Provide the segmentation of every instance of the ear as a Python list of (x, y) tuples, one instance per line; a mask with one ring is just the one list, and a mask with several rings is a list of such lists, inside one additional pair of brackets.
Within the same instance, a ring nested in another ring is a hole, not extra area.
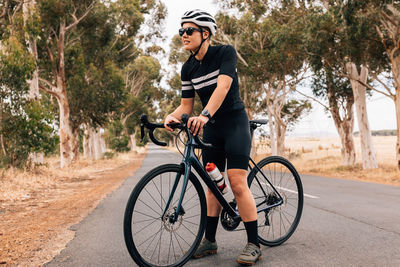
[(206, 39), (210, 37), (210, 34), (208, 30), (203, 30), (203, 38)]

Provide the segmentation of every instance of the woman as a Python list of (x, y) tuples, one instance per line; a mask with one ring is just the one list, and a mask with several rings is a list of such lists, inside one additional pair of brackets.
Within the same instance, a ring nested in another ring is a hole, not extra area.
[[(164, 123), (166, 130), (173, 131), (167, 124), (172, 123), (178, 123), (183, 113), (191, 114), (193, 109), (195, 92), (199, 95), (204, 109), (199, 116), (191, 117), (187, 124), (194, 136), (204, 130), (203, 140), (216, 146), (225, 147), (225, 153), (204, 150), (202, 155), (204, 166), (209, 162), (214, 162), (222, 173), (227, 162), (227, 175), (238, 206), (239, 211), (247, 232), (248, 242), (243, 251), (236, 260), (239, 264), (252, 265), (262, 258), (259, 246), (257, 227), (257, 214), (255, 202), (247, 184), (247, 170), (251, 145), (251, 140), (248, 117), (239, 93), (238, 80), (236, 70), (236, 50), (231, 46), (210, 46), (210, 37), (215, 34), (217, 28), (215, 20), (211, 15), (206, 12), (196, 9), (185, 13), (181, 19), (181, 28), (179, 32), (185, 49), (191, 52), (190, 58), (186, 61), (181, 70), (182, 88), (181, 104), (176, 110), (167, 116)], [(217, 244), (215, 238), (218, 221), (221, 210), (221, 206), (209, 189), (206, 194), (207, 206), (207, 224), (204, 238), (193, 256), (197, 258), (217, 253)], [(215, 123), (208, 123), (212, 117)]]

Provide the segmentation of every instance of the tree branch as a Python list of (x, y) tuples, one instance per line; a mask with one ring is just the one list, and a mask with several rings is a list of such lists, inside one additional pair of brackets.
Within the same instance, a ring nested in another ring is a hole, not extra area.
[(391, 94), (389, 94), (379, 90), (362, 81), (358, 79), (351, 78), (351, 76), (347, 74), (343, 73), (340, 73), (340, 75), (344, 77), (350, 79), (348, 80), (353, 80), (359, 83), (365, 87), (369, 88), (371, 90), (375, 91), (384, 95), (391, 98), (395, 97), (390, 93)]
[(4, 5), (3, 3), (4, 9), (0, 15), (0, 18), (4, 17), (7, 13), (7, 11), (6, 13), (7, 9), (9, 1), (9, 0), (5, 0)]
[(72, 15), (72, 16), (74, 20), (74, 22), (66, 27), (65, 30), (67, 31), (72, 28), (76, 26), (80, 21), (86, 17), (93, 8), (94, 6), (95, 1), (93, 1), (89, 6), (83, 15), (78, 19), (75, 14), (76, 13), (76, 9), (74, 12)]
[(330, 110), (330, 107), (327, 106), (323, 103), (317, 99), (311, 96), (309, 96), (303, 93), (297, 89), (295, 89), (296, 92), (303, 96), (312, 100), (316, 102), (328, 110)]
[(39, 83), (39, 88), (48, 93), (56, 97), (58, 97), (57, 91), (56, 93), (55, 91), (51, 89), (55, 87), (56, 86), (54, 86), (48, 81), (44, 79), (39, 77), (39, 81), (47, 85), (50, 88), (47, 88), (43, 85)]

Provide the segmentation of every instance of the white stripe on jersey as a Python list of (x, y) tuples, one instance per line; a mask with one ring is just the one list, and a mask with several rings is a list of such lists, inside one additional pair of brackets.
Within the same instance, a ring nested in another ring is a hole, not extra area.
[(216, 78), (214, 79), (200, 84), (194, 85), (194, 88), (197, 90), (210, 85), (218, 83), (217, 82), (218, 78)]
[[(218, 75), (220, 71), (219, 69), (215, 71), (203, 76), (193, 79), (192, 80), (193, 83), (198, 83), (210, 78), (211, 78)], [(197, 89), (196, 86), (195, 88)]]
[(193, 88), (193, 86), (191, 85), (189, 86), (182, 86), (182, 90), (192, 90)]

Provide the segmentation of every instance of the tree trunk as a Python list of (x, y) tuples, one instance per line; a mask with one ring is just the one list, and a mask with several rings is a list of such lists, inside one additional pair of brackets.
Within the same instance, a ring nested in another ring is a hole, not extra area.
[(277, 155), (283, 156), (285, 152), (285, 138), (286, 130), (287, 126), (284, 124), (278, 124), (276, 125), (277, 131)]
[[(27, 81), (28, 82), (30, 86), (29, 95), (28, 95), (30, 99), (37, 99), (40, 97), (39, 90), (39, 74), (38, 67), (36, 67), (33, 73), (32, 79)], [(23, 13), (24, 22), (25, 24), (28, 19), (30, 19), (35, 11), (36, 7), (36, 1), (34, 0), (25, 0), (22, 7)], [(26, 38), (29, 46), (29, 50), (34, 58), (36, 62), (38, 58), (37, 46), (35, 38), (26, 34)]]
[(62, 168), (68, 165), (75, 159), (74, 148), (75, 143), (74, 136), (72, 132), (72, 128), (70, 124), (70, 115), (68, 102), (65, 91), (64, 89), (65, 94), (59, 94), (57, 98), (59, 106), (60, 119), (59, 117), (60, 125), (59, 133), (60, 137), (60, 144), (61, 168)]
[(370, 128), (367, 114), (366, 103), (366, 88), (360, 83), (356, 81), (359, 80), (366, 84), (367, 80), (368, 74), (368, 69), (362, 65), (361, 70), (359, 74), (355, 64), (349, 61), (346, 65), (347, 71), (351, 78), (350, 80), (355, 102), (360, 136), (363, 169), (369, 169), (378, 168), (378, 166), (374, 150)]
[(137, 150), (136, 141), (136, 132), (132, 133), (134, 134), (129, 135), (130, 141), (130, 149), (131, 151), (135, 151)]
[(83, 145), (83, 155), (85, 159), (89, 159), (91, 158), (91, 154), (89, 142), (90, 142), (89, 140), (90, 138), (88, 126), (85, 124), (83, 124), (83, 130), (84, 128), (83, 137), (83, 142), (82, 147)]
[(356, 157), (355, 150), (355, 146), (353, 136), (354, 120), (352, 119), (350, 120), (344, 120), (340, 122), (335, 122), (335, 124), (339, 134), (342, 146), (341, 151), (341, 153), (343, 161), (343, 165), (347, 166), (351, 166), (355, 164)]
[(90, 126), (85, 124), (84, 127), (84, 137), (83, 141), (84, 155), (85, 158), (90, 159), (96, 160), (100, 159), (105, 151), (105, 143), (102, 136), (100, 128), (94, 129), (94, 128)]
[(389, 51), (388, 51), (392, 65), (392, 72), (394, 79), (395, 94), (391, 96), (393, 100), (394, 100), (396, 113), (397, 131), (396, 150), (396, 160), (398, 169), (400, 170), (400, 56), (396, 53), (389, 53)]
[(270, 136), (271, 154), (273, 155), (277, 155), (277, 147), (275, 135), (275, 124), (273, 118), (273, 116), (271, 108), (267, 107), (268, 123), (270, 132)]
[(400, 171), (400, 87), (399, 87), (397, 88), (396, 89), (396, 96), (394, 97), (395, 103), (396, 114), (397, 130), (396, 152), (396, 156), (397, 166)]
[[(345, 103), (339, 105), (335, 92), (334, 83), (331, 72), (329, 68), (325, 68), (326, 72), (327, 88), (327, 93), (329, 105), (329, 110), (332, 116), (336, 128), (340, 137), (342, 147), (341, 152), (342, 157), (344, 166), (351, 166), (355, 164), (356, 159), (355, 146), (353, 137), (354, 121), (354, 115), (353, 111), (354, 101), (354, 95), (349, 95), (346, 99)], [(342, 106), (343, 110), (341, 113), (339, 107)]]

